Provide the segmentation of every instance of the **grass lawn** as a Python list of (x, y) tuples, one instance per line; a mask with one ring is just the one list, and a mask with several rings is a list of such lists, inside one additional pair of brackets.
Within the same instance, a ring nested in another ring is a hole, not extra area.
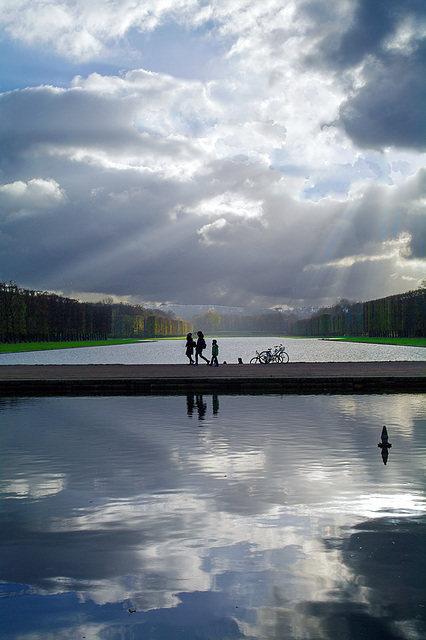
[(366, 343), (383, 344), (387, 344), (407, 346), (417, 346), (426, 347), (426, 338), (384, 338), (354, 337), (346, 337), (342, 338), (333, 338), (336, 340), (340, 340), (345, 341)]
[(31, 351), (36, 351), (57, 349), (99, 346), (106, 346), (139, 342), (143, 342), (143, 340), (137, 340), (127, 339), (115, 340), (86, 341), (50, 342), (15, 343), (0, 343), (0, 353), (5, 353)]

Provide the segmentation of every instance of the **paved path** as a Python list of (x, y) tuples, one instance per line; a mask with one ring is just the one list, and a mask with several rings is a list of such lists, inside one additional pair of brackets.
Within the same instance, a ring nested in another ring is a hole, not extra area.
[(229, 364), (218, 367), (177, 365), (0, 365), (0, 394), (4, 396), (11, 395), (30, 395), (63, 394), (77, 395), (88, 394), (180, 393), (189, 392), (262, 392), (299, 393), (410, 392), (426, 392), (426, 362), (402, 362), (309, 363), (291, 363), (283, 365), (245, 365)]
[(360, 376), (401, 376), (405, 377), (416, 376), (426, 377), (426, 362), (411, 361), (403, 362), (390, 362), (308, 363), (304, 362), (279, 365), (270, 364), (266, 365), (244, 365), (230, 364), (211, 367), (204, 364), (193, 366), (182, 364), (160, 365), (123, 365), (119, 364), (107, 365), (4, 365), (0, 366), (0, 380), (35, 380), (44, 379), (48, 380), (59, 379), (69, 380), (79, 378), (95, 379), (130, 378), (152, 379), (165, 378), (197, 378), (204, 377), (215, 378), (232, 377), (239, 378), (243, 377), (258, 378), (278, 377), (285, 378), (297, 377)]

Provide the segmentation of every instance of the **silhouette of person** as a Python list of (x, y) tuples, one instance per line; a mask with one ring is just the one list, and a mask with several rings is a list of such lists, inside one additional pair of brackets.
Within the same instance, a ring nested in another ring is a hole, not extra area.
[(197, 334), (198, 338), (196, 343), (195, 352), (195, 365), (198, 365), (198, 358), (200, 357), (208, 364), (209, 364), (209, 360), (202, 355), (202, 351), (206, 348), (206, 342), (205, 344), (204, 334), (200, 331), (198, 331)]
[(192, 336), (191, 332), (187, 334), (186, 339), (186, 356), (188, 357), (189, 361), (188, 365), (193, 364), (194, 364), (193, 356), (194, 350), (194, 348), (196, 344)]
[(219, 348), (216, 340), (214, 339), (213, 338), (212, 345), (212, 356), (210, 364), (212, 366), (219, 366), (218, 363), (218, 358)]

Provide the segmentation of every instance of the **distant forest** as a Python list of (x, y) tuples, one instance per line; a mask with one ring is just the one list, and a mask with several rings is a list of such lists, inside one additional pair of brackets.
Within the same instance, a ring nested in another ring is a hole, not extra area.
[(62, 341), (77, 340), (98, 340), (110, 338), (144, 338), (184, 336), (191, 328), (191, 324), (175, 317), (171, 314), (138, 306), (114, 303), (108, 299), (97, 303), (82, 302), (47, 292), (26, 290), (13, 283), (0, 283), (0, 342)]
[(221, 314), (211, 309), (204, 314), (193, 316), (191, 323), (174, 317), (172, 313), (121, 303), (115, 303), (110, 299), (94, 303), (82, 302), (47, 292), (26, 290), (13, 283), (0, 283), (0, 342), (13, 342), (58, 341), (117, 338), (145, 338), (185, 336), (190, 330), (200, 330), (209, 335), (285, 335), (321, 337), (367, 336), (374, 337), (426, 337), (426, 287), (420, 289), (367, 302), (353, 302), (342, 300), (331, 307), (321, 309), (307, 319), (298, 319), (294, 314), (274, 311), (257, 315)]
[(321, 309), (307, 319), (298, 319), (295, 315), (276, 311), (259, 315), (250, 315), (220, 314), (212, 310), (192, 318), (193, 326), (208, 334), (258, 334), (330, 337), (359, 336), (382, 337), (392, 338), (397, 337), (426, 337), (426, 287), (413, 291), (367, 302), (353, 302), (342, 300), (331, 307)]
[(321, 310), (309, 319), (296, 321), (293, 325), (294, 335), (303, 336), (327, 336), (331, 337), (360, 336), (391, 338), (413, 338), (426, 336), (426, 289), (419, 289), (408, 292), (366, 302), (351, 303), (343, 300), (330, 308)]

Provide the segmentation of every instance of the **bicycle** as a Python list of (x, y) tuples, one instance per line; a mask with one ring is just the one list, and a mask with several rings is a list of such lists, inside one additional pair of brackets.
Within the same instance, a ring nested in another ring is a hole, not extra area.
[(268, 349), (261, 352), (256, 351), (256, 355), (250, 360), (250, 364), (262, 364), (279, 363), (281, 360), (280, 356), (276, 355), (275, 352), (272, 352), (272, 349)]
[(274, 347), (274, 352), (271, 348), (260, 352), (256, 351), (256, 355), (250, 360), (250, 364), (260, 364), (280, 363), (280, 364), (289, 362), (289, 356), (284, 347), (280, 343), (280, 345)]
[(285, 351), (285, 347), (283, 347), (281, 343), (276, 349), (275, 356), (279, 359), (279, 363), (288, 363), (289, 361), (289, 354)]
[(260, 358), (261, 354), (261, 353), (263, 354), (265, 352), (261, 352), (256, 351), (256, 355), (250, 360), (250, 364), (256, 364), (261, 362)]

